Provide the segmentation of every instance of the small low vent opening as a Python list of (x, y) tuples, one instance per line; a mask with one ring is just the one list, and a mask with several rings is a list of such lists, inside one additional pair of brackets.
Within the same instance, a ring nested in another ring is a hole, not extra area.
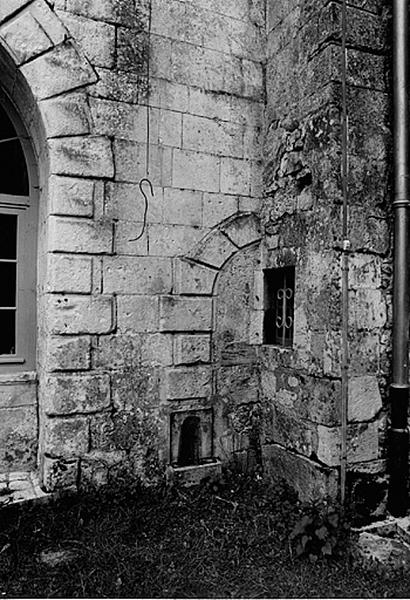
[(183, 421), (181, 429), (178, 456), (178, 466), (198, 465), (200, 462), (200, 447), (201, 443), (200, 424), (200, 418), (196, 416), (189, 416)]

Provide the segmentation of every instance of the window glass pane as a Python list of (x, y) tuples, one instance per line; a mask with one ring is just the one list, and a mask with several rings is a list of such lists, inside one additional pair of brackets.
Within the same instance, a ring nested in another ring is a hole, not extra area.
[(16, 332), (15, 321), (15, 311), (11, 310), (0, 310), (0, 354), (15, 354), (16, 350), (15, 349)]
[(0, 259), (16, 259), (17, 251), (17, 215), (0, 214)]
[(16, 307), (16, 263), (0, 262), (0, 280), (2, 283), (0, 287), (0, 307)]
[(14, 127), (6, 113), (0, 105), (0, 140), (10, 138), (16, 136), (16, 132)]
[(6, 142), (0, 144), (0, 193), (18, 195), (28, 195), (29, 186), (28, 185), (28, 174), (24, 154), (19, 140)]

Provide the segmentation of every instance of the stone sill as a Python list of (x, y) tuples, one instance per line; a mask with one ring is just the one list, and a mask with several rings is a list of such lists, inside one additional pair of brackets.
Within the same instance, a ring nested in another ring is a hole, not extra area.
[(215, 477), (221, 475), (222, 471), (222, 464), (219, 460), (214, 462), (205, 464), (185, 466), (186, 467), (175, 467), (169, 466), (167, 470), (167, 479), (168, 483), (176, 483), (187, 486), (199, 485), (204, 478), (211, 477)]
[(0, 374), (0, 385), (6, 384), (26, 383), (30, 383), (37, 382), (37, 372), (33, 371), (29, 371), (25, 372), (14, 372)]

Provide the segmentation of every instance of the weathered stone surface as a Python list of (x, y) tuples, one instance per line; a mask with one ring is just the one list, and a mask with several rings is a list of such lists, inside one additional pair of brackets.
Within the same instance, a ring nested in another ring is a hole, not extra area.
[(181, 368), (167, 369), (164, 374), (164, 380), (162, 383), (162, 398), (170, 400), (177, 399), (200, 398), (207, 397), (211, 392), (211, 372), (209, 368), (200, 366), (193, 366), (189, 368)]
[(185, 254), (203, 237), (203, 233), (198, 227), (188, 226), (153, 224), (150, 228), (151, 237), (150, 240), (150, 254), (154, 256), (176, 256)]
[(48, 268), (48, 285), (47, 292), (72, 293), (82, 293), (87, 294), (91, 293), (92, 275), (92, 262), (91, 258), (71, 255), (66, 256), (62, 255), (53, 254), (49, 255)]
[(212, 293), (217, 271), (209, 268), (205, 266), (189, 262), (185, 260), (176, 259), (174, 262), (175, 276), (175, 293), (179, 294), (194, 295), (211, 295)]
[(174, 360), (176, 365), (191, 364), (199, 362), (208, 363), (210, 359), (210, 335), (187, 335), (178, 335), (175, 337), (174, 352)]
[(22, 73), (29, 83), (34, 95), (39, 99), (44, 99), (58, 94), (96, 81), (96, 75), (94, 71), (86, 60), (80, 56), (78, 52), (69, 39), (65, 43), (55, 47), (48, 52), (23, 65), (21, 68)]
[(338, 478), (336, 470), (324, 468), (308, 458), (293, 454), (278, 445), (266, 445), (262, 447), (262, 454), (263, 464), (266, 474), (275, 481), (285, 480), (291, 482), (292, 487), (298, 492), (299, 498), (303, 501), (310, 501), (324, 498), (328, 496), (336, 498), (338, 485)]
[(212, 299), (203, 297), (197, 298), (188, 298), (186, 297), (180, 298), (172, 296), (165, 296), (160, 298), (160, 331), (210, 331), (212, 324)]
[(347, 451), (347, 458), (350, 463), (359, 463), (374, 460), (379, 458), (379, 447), (380, 443), (379, 438), (379, 427), (383, 428), (383, 422), (377, 421), (369, 423), (356, 425), (350, 425), (348, 430)]
[(39, 54), (44, 52), (53, 46), (53, 43), (39, 24), (30, 12), (23, 12), (16, 19), (4, 25), (1, 29), (1, 36), (6, 43), (14, 57), (17, 64), (23, 63)]
[(50, 337), (48, 340), (46, 369), (50, 371), (67, 371), (88, 370), (90, 367), (91, 343), (90, 337), (86, 336), (67, 337)]
[(0, 409), (7, 408), (17, 408), (27, 406), (31, 406), (36, 407), (37, 403), (37, 382), (35, 381), (19, 382), (14, 383), (10, 382), (5, 384), (0, 383)]
[(89, 217), (93, 217), (94, 207), (95, 183), (90, 180), (67, 177), (61, 177), (52, 175), (49, 179), (48, 183), (49, 187), (50, 214)]
[[(202, 193), (197, 191), (175, 189), (171, 188), (164, 188), (164, 201), (163, 208), (164, 222), (168, 224), (185, 225), (198, 226), (202, 225)], [(210, 224), (205, 220), (206, 225)]]
[(91, 122), (90, 111), (85, 93), (71, 93), (44, 100), (39, 103), (40, 110), (49, 136), (54, 137), (82, 135), (90, 133), (90, 120)]
[(259, 219), (257, 219), (255, 215), (241, 215), (231, 220), (223, 226), (223, 231), (235, 245), (241, 248), (257, 241), (261, 239), (261, 231)]
[(0, 461), (0, 467), (3, 471), (16, 470), (27, 470), (34, 469), (36, 464), (36, 457), (38, 438), (37, 407), (35, 406), (22, 406), (15, 408), (5, 408), (0, 411), (0, 440), (1, 444)]
[(100, 177), (111, 178), (114, 174), (114, 169), (111, 145), (109, 140), (105, 137), (93, 136), (80, 136), (76, 137), (66, 137), (49, 140), (50, 160), (50, 172), (53, 174), (92, 177)]
[(202, 153), (178, 150), (175, 150), (173, 160), (173, 184), (177, 187), (183, 189), (190, 189), (211, 192), (219, 192), (219, 158)]
[(219, 230), (213, 230), (191, 251), (187, 255), (190, 259), (215, 267), (221, 267), (231, 255), (239, 249)]
[(61, 489), (67, 489), (76, 487), (78, 476), (78, 460), (70, 461), (44, 456), (42, 460), (41, 468), (43, 488), (47, 491), (55, 491)]
[(121, 333), (132, 331), (132, 332), (143, 333), (154, 332), (158, 331), (159, 325), (159, 301), (158, 297), (142, 296), (118, 296), (117, 300), (118, 308), (118, 328)]
[(114, 326), (113, 303), (112, 297), (108, 296), (73, 296), (56, 295), (49, 298), (48, 303), (49, 318), (53, 334), (99, 334), (110, 333)]
[(349, 421), (368, 421), (373, 419), (382, 408), (382, 402), (379, 388), (376, 376), (366, 375), (351, 378), (349, 384), (349, 392), (348, 417)]
[(50, 376), (45, 383), (47, 394), (44, 400), (44, 409), (49, 416), (74, 414), (83, 413), (92, 413), (100, 411), (110, 406), (110, 380), (108, 375), (89, 374), (81, 376), (64, 374), (66, 375)]
[(16, 12), (25, 5), (29, 3), (31, 1), (29, 0), (10, 0), (7, 4), (3, 4), (1, 7), (0, 12), (0, 21), (2, 21), (7, 17), (15, 12)]
[(109, 68), (113, 67), (115, 60), (115, 27), (110, 24), (97, 21), (76, 16), (63, 11), (58, 11), (57, 13), (68, 30), (79, 45), (84, 53), (93, 65), (105, 67)]
[(54, 216), (49, 218), (50, 239), (49, 246), (51, 251), (58, 252), (70, 252), (96, 254), (107, 254), (112, 253), (113, 245), (113, 225), (111, 219), (106, 219), (98, 221), (90, 219), (75, 219), (67, 217), (62, 217)]
[(368, 571), (372, 571), (382, 575), (387, 578), (392, 578), (410, 570), (410, 547), (406, 542), (401, 539), (397, 533), (395, 538), (387, 535), (381, 535), (368, 531), (362, 531), (358, 536), (358, 540), (354, 543), (353, 552), (355, 560), (361, 567)]
[(170, 293), (172, 286), (172, 279), (171, 260), (167, 258), (157, 257), (140, 257), (137, 259), (126, 257), (112, 257), (104, 261), (103, 284), (105, 293), (115, 292), (121, 294), (165, 294)]
[[(88, 451), (89, 443), (89, 424), (87, 416), (74, 416), (71, 418), (46, 418), (42, 430), (42, 450), (48, 455), (53, 458), (73, 459), (84, 454)], [(49, 464), (49, 468), (52, 472), (56, 467)], [(70, 480), (73, 475), (73, 470), (70, 469)], [(51, 473), (46, 480), (50, 478)], [(74, 470), (74, 465), (71, 466)], [(47, 486), (46, 489), (51, 489)]]

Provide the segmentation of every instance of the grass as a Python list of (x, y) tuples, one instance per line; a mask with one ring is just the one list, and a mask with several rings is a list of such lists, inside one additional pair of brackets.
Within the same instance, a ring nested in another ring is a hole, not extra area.
[[(156, 488), (119, 493), (101, 492), (64, 500), (54, 504), (20, 509), (7, 508), (0, 512), (0, 596), (7, 597), (225, 597), (232, 598), (299, 597), (410, 597), (410, 583), (402, 578), (387, 582), (352, 565), (346, 551), (336, 558), (322, 559), (313, 564), (305, 558), (296, 558), (289, 542), (289, 533), (300, 516), (300, 506), (285, 488), (273, 488), (259, 480), (239, 477), (232, 480), (190, 489)], [(73, 550), (76, 559), (53, 568), (41, 562), (40, 553), (45, 550)]]

